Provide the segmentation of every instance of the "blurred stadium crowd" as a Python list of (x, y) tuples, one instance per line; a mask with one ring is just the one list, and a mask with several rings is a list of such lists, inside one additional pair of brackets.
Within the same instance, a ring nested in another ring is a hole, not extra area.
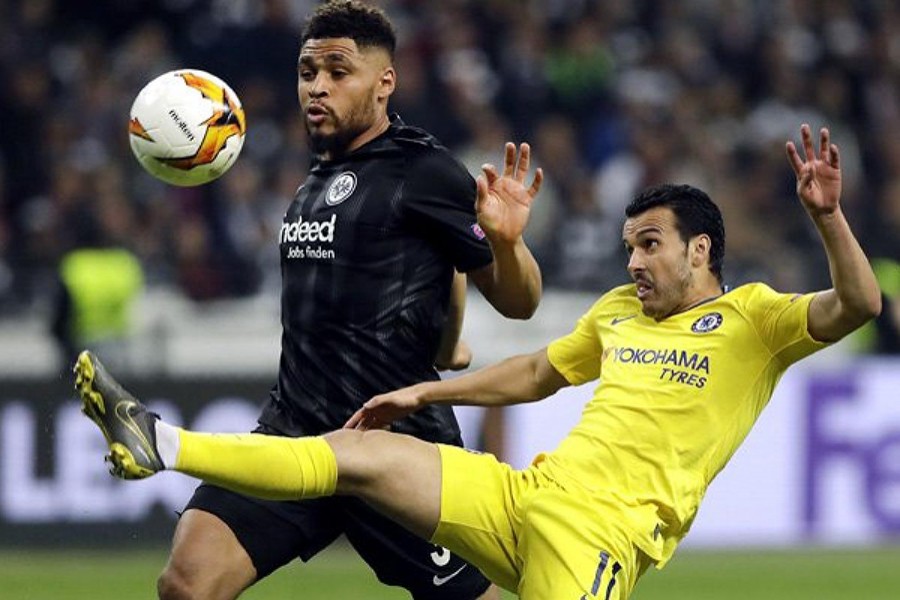
[[(401, 38), (396, 58), (399, 86), (391, 105), (408, 123), (427, 128), (449, 146), (474, 173), (484, 161), (498, 162), (505, 139), (530, 141), (549, 180), (535, 207), (528, 238), (542, 265), (548, 287), (598, 291), (626, 279), (620, 236), (623, 205), (644, 185), (664, 181), (692, 183), (706, 190), (722, 205), (729, 234), (725, 276), (733, 284), (763, 277), (776, 288), (806, 290), (827, 284), (827, 268), (816, 236), (794, 195), (794, 179), (784, 157), (783, 141), (796, 138), (800, 122), (829, 126), (841, 150), (845, 176), (844, 208), (870, 255), (900, 260), (900, 3), (893, 0), (445, 0), (384, 0)], [(279, 285), (276, 237), (282, 216), (310, 161), (295, 94), (298, 35), (312, 0), (0, 0), (0, 317), (46, 300), (63, 253), (82, 245), (108, 242), (130, 249), (140, 258), (148, 285), (170, 285), (197, 301), (274, 292)], [(126, 135), (128, 109), (139, 88), (156, 75), (179, 66), (204, 69), (225, 78), (241, 97), (247, 113), (248, 135), (241, 158), (223, 179), (201, 188), (172, 188), (147, 176), (132, 157)]]

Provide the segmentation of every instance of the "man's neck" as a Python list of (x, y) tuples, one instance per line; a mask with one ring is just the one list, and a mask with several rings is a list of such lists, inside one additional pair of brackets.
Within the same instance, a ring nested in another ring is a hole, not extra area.
[(717, 281), (713, 284), (707, 285), (698, 290), (687, 299), (684, 303), (675, 313), (685, 312), (695, 307), (706, 303), (717, 298), (723, 294), (723, 289)]
[(336, 159), (351, 153), (383, 134), (390, 127), (390, 121), (387, 113), (381, 113), (371, 127), (352, 140), (344, 152), (337, 154), (333, 152), (326, 152), (321, 155), (322, 159), (328, 161)]

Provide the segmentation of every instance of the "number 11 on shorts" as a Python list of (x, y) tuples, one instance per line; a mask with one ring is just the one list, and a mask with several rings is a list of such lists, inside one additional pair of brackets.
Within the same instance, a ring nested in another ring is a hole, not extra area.
[[(599, 561), (590, 593), (592, 598), (599, 598), (598, 593), (602, 587), (603, 577), (609, 566), (609, 577), (604, 596), (601, 597), (605, 600), (610, 600), (611, 596), (616, 584), (616, 577), (622, 567), (618, 562), (613, 561), (612, 566), (609, 565), (610, 560), (610, 556), (607, 552), (603, 551), (599, 553)], [(582, 595), (581, 600), (588, 600), (588, 595)]]

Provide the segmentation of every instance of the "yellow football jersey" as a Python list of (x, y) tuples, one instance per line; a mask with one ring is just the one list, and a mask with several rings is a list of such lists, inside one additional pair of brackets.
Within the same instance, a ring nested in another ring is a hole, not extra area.
[(643, 314), (633, 285), (619, 286), (603, 296), (579, 321), (572, 333), (549, 344), (548, 360), (573, 386), (601, 379), (578, 424), (553, 452), (537, 457), (536, 462), (558, 480), (577, 484), (598, 500), (598, 508), (620, 507), (622, 519), (634, 533), (634, 543), (662, 567), (689, 529), (709, 483), (731, 458), (771, 397), (775, 385), (789, 365), (827, 345), (813, 340), (807, 330), (808, 307), (813, 295), (779, 294), (762, 283), (744, 285), (705, 303), (657, 322)]

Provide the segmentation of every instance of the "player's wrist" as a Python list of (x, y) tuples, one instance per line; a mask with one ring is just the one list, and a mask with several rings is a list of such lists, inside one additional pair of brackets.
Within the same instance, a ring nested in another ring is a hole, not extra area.
[(416, 405), (416, 409), (420, 409), (436, 402), (437, 400), (434, 388), (435, 382), (422, 382), (413, 386), (414, 396)]
[(452, 384), (456, 379), (443, 380), (424, 382), (416, 385), (415, 395), (417, 402), (417, 410), (432, 405), (453, 404), (454, 399), (458, 396), (454, 392)]
[(810, 211), (809, 216), (820, 235), (826, 239), (840, 231), (845, 230), (849, 225), (839, 205), (831, 210), (821, 210), (814, 212)]
[(837, 205), (832, 207), (824, 208), (809, 209), (808, 211), (812, 219), (817, 223), (827, 224), (843, 217), (843, 214), (840, 205)]
[(519, 236), (514, 239), (502, 238), (496, 240), (488, 238), (495, 264), (504, 264), (510, 261), (520, 262), (521, 258), (528, 249), (523, 238)]

